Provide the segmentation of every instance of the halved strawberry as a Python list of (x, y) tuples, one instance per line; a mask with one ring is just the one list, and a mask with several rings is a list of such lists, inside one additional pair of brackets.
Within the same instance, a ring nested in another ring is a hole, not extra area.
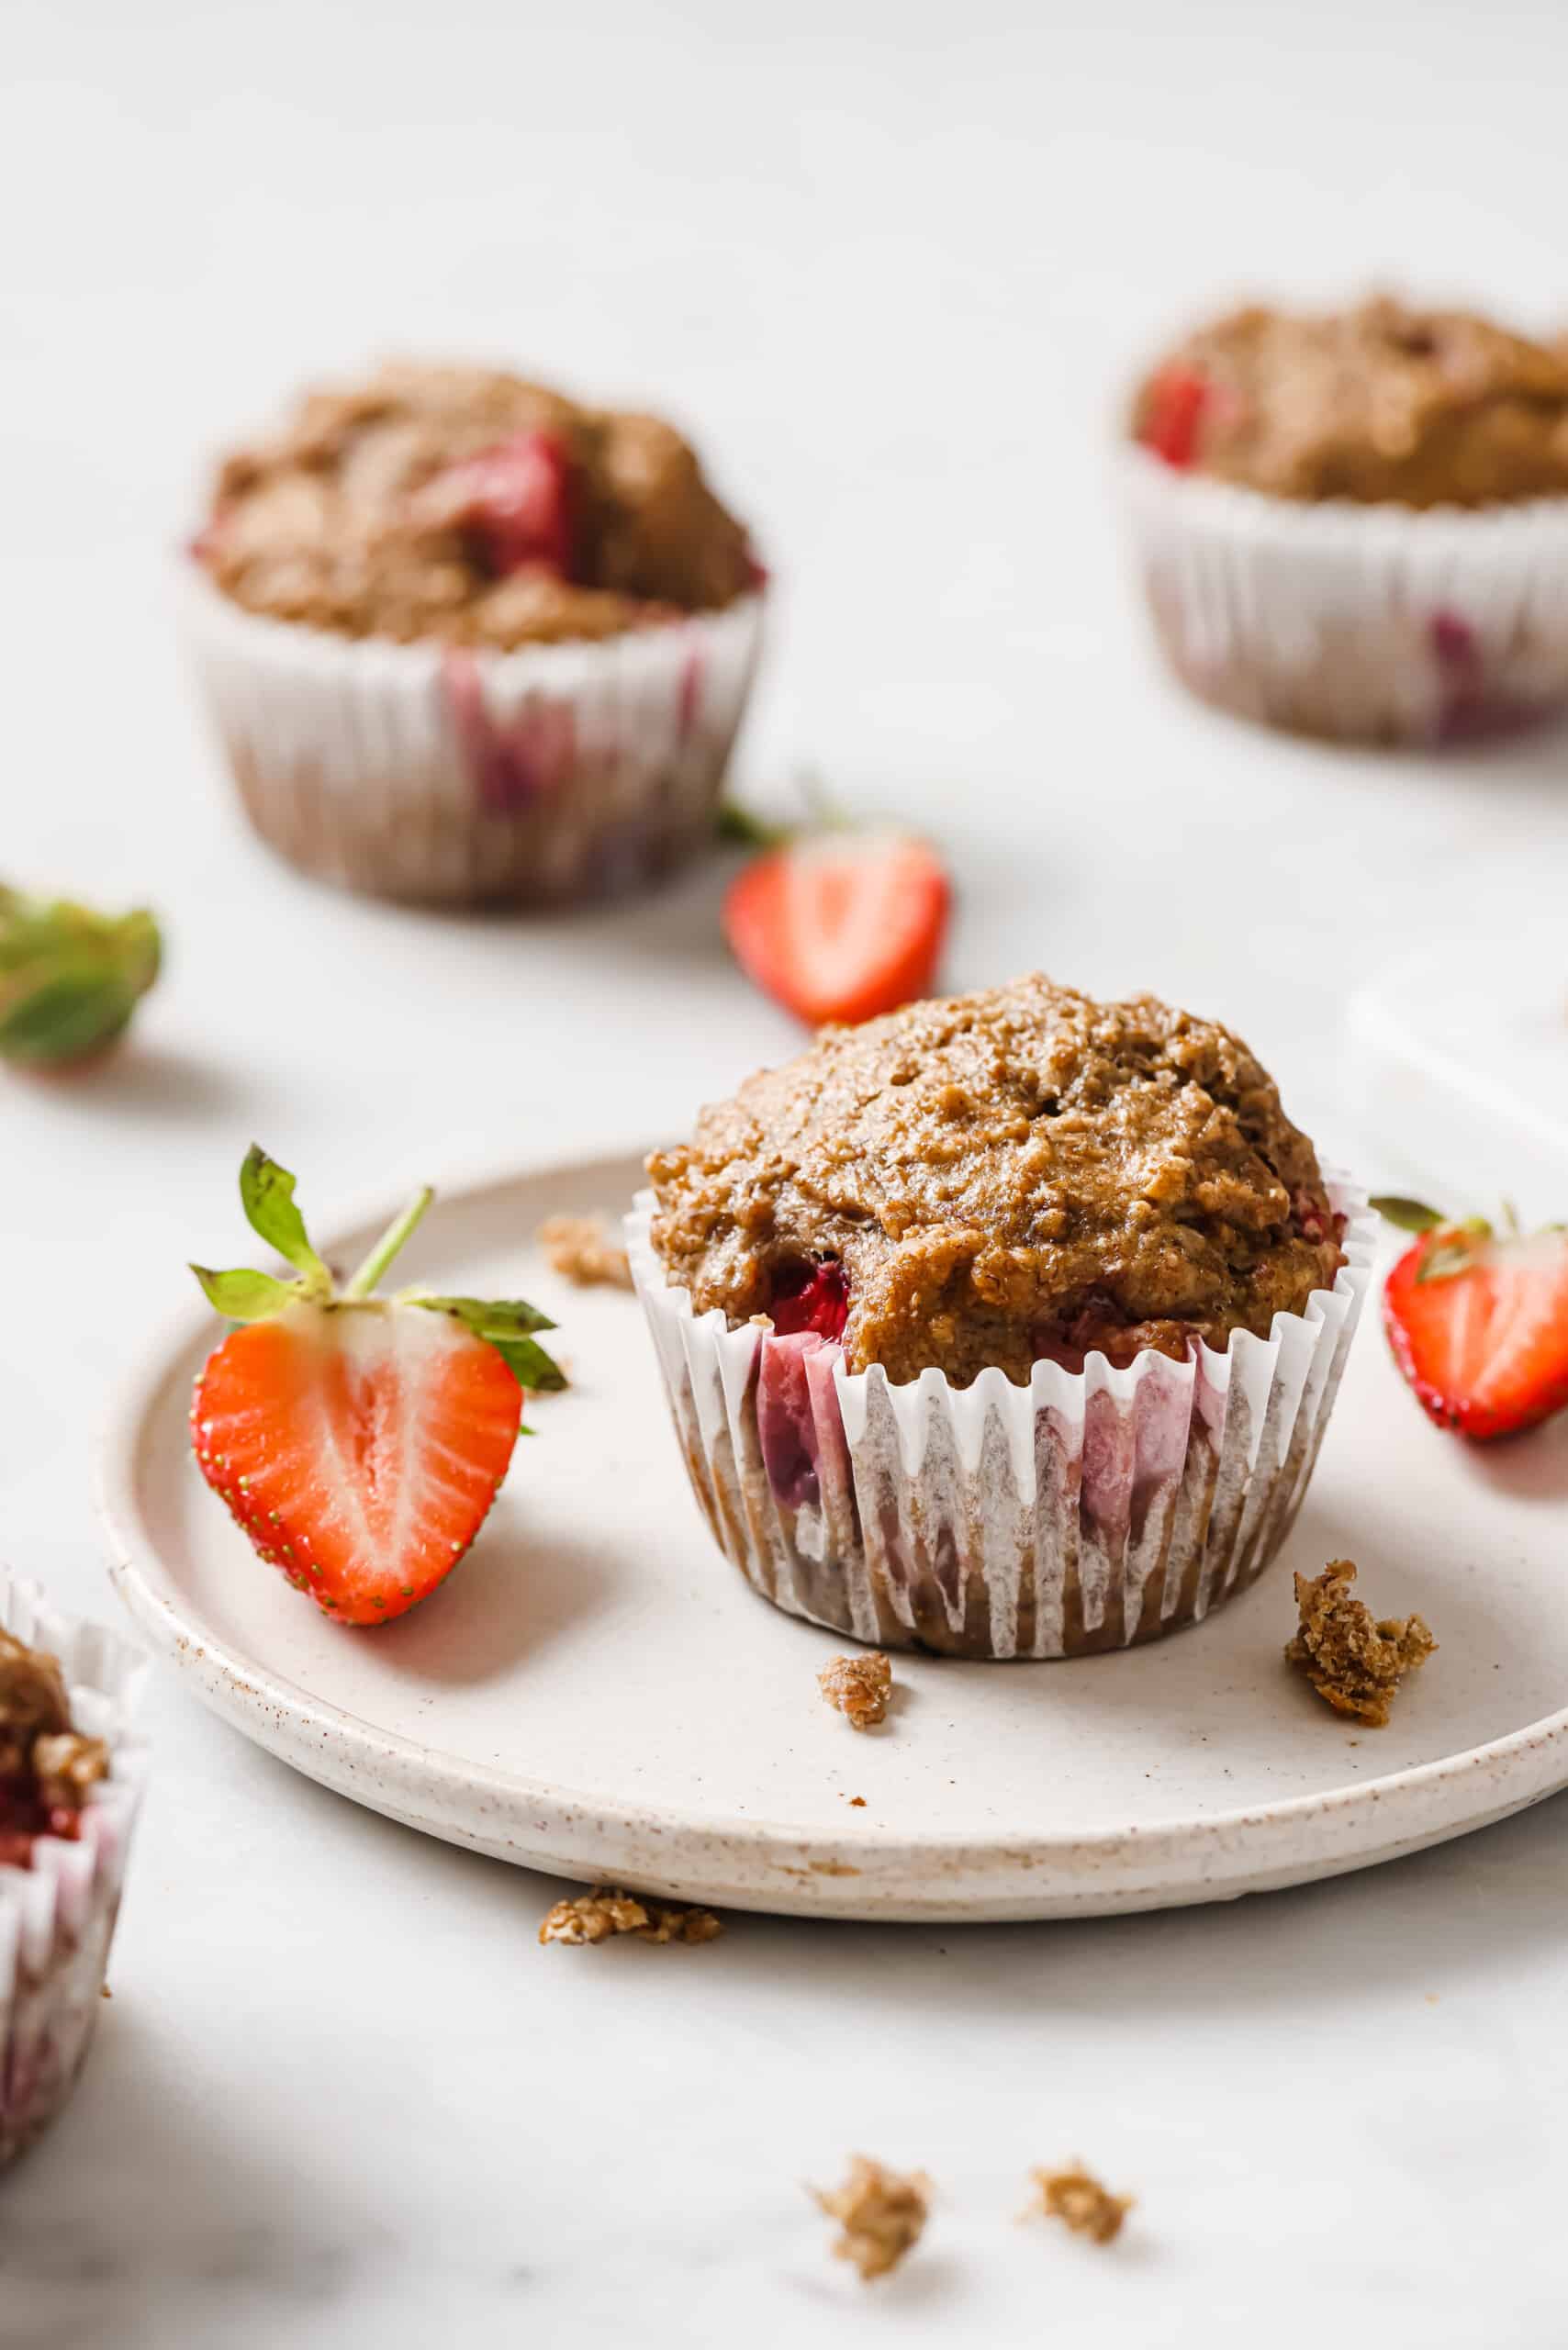
[(464, 530), (476, 543), (487, 568), (499, 577), (529, 565), (542, 565), (565, 575), (571, 569), (573, 541), (570, 454), (564, 443), (551, 433), (536, 431), (517, 433), (439, 474), (420, 494), (424, 509)]
[(340, 1291), (309, 1241), (294, 1198), (295, 1178), (253, 1146), (241, 1171), (241, 1195), (250, 1225), (297, 1270), (293, 1282), (252, 1270), (193, 1270), (216, 1310), (240, 1325), (211, 1355), (196, 1381), (190, 1418), (197, 1465), (264, 1559), (340, 1621), (364, 1625), (397, 1617), (439, 1584), (470, 1547), (507, 1472), (519, 1432), (524, 1389), (560, 1388), (565, 1378), (532, 1334), (553, 1325), (524, 1301), (487, 1302), (409, 1290), (383, 1300), (371, 1292), (434, 1196), (424, 1189)]
[(1482, 1219), (1450, 1225), (1413, 1202), (1373, 1202), (1393, 1221), (1420, 1227), (1420, 1235), (1390, 1273), (1383, 1294), (1383, 1324), (1400, 1369), (1432, 1419), (1475, 1440), (1488, 1440), (1530, 1427), (1568, 1407), (1568, 1230), (1497, 1237)]
[(913, 836), (894, 832), (827, 832), (804, 835), (762, 855), (736, 878), (724, 900), (723, 921), (730, 946), (742, 968), (759, 987), (808, 1024), (859, 1023), (929, 991), (946, 935), (950, 895), (946, 876), (931, 847)]

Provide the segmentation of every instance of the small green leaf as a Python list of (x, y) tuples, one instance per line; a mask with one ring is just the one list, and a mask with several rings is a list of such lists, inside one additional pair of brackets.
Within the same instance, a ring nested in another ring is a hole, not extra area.
[(714, 820), (715, 835), (722, 843), (759, 850), (769, 850), (785, 845), (791, 837), (791, 828), (768, 822), (733, 800), (727, 799), (721, 803)]
[(414, 1297), (407, 1301), (431, 1310), (449, 1313), (472, 1333), (495, 1348), (522, 1386), (535, 1392), (559, 1391), (568, 1384), (565, 1374), (545, 1349), (530, 1334), (556, 1326), (553, 1320), (523, 1300), (484, 1301), (462, 1296), (443, 1297)]
[(0, 887), (0, 1057), (31, 1068), (64, 1065), (93, 1056), (115, 1041), (128, 1025), (138, 1002), (157, 978), (160, 950), (157, 924), (145, 910), (113, 919), (70, 901), (32, 899)]
[(1423, 1203), (1397, 1195), (1374, 1195), (1370, 1202), (1372, 1208), (1385, 1220), (1406, 1231), (1418, 1234), (1439, 1227), (1447, 1220)]
[(275, 1313), (301, 1293), (298, 1286), (251, 1269), (215, 1270), (193, 1264), (191, 1268), (214, 1310), (230, 1321), (244, 1323), (261, 1319)]
[(303, 1219), (294, 1199), (297, 1179), (253, 1143), (246, 1157), (239, 1179), (243, 1211), (252, 1229), (317, 1287), (329, 1288), (330, 1276), (308, 1239)]
[(1470, 1237), (1456, 1237), (1439, 1242), (1424, 1255), (1417, 1270), (1416, 1278), (1417, 1285), (1452, 1279), (1473, 1269), (1476, 1261), (1475, 1241)]

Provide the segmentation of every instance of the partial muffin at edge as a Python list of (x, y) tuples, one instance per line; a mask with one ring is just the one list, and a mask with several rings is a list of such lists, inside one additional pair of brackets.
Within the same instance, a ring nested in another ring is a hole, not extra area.
[(1204, 326), (1170, 351), (1140, 385), (1134, 404), (1131, 432), (1179, 468), (1287, 499), (1468, 507), (1568, 494), (1568, 355), (1470, 312), (1417, 308), (1383, 295), (1343, 311), (1308, 316), (1252, 304)]

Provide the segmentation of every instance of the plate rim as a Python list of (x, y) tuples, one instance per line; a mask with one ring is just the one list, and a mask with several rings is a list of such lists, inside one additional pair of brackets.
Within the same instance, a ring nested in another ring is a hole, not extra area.
[[(789, 1871), (790, 1882), (753, 1895), (756, 1908), (799, 1908), (800, 1871), (788, 1865), (807, 1851), (820, 1863), (813, 1914), (892, 1919), (876, 1898), (877, 1882), (927, 1864), (935, 1886), (959, 1860), (979, 1878), (1012, 1877), (1014, 1892), (976, 1893), (940, 1911), (953, 1919), (1028, 1916), (1032, 1877), (1036, 1916), (1058, 1913), (1070, 1899), (1061, 1872), (1081, 1879), (1111, 1870), (1119, 1882), (1099, 1886), (1108, 1909), (1226, 1897), (1262, 1882), (1288, 1883), (1363, 1866), (1484, 1825), (1505, 1810), (1519, 1809), (1568, 1785), (1568, 1705), (1476, 1746), (1338, 1787), (1142, 1825), (978, 1835), (968, 1829), (879, 1830), (870, 1821), (853, 1834), (729, 1812), (702, 1814), (465, 1762), (441, 1746), (374, 1726), (226, 1640), (177, 1595), (137, 1503), (137, 1470), (144, 1436), (180, 1363), (215, 1318), (194, 1300), (155, 1323), (135, 1366), (117, 1382), (95, 1454), (95, 1499), (116, 1595), (156, 1651), (178, 1667), (206, 1705), (269, 1752), (348, 1798), (446, 1839), (493, 1851), (476, 1836), (391, 1809), (353, 1781), (353, 1767), (398, 1765), (410, 1786), (423, 1779), (429, 1797), (457, 1811), (476, 1794), (531, 1814), (534, 1831), (565, 1836), (588, 1818), (655, 1841), (670, 1862), (706, 1847)], [(475, 1154), (436, 1182), (437, 1194), (456, 1203), (554, 1173), (572, 1179), (622, 1172), (648, 1146), (597, 1136), (568, 1150)], [(329, 1254), (393, 1214), (385, 1183), (327, 1221)], [(1428, 1799), (1473, 1778), (1486, 1783), (1492, 1800), (1469, 1816), (1434, 1822)], [(327, 1731), (347, 1772), (330, 1773), (299, 1748)], [(531, 1852), (514, 1855), (523, 1864), (582, 1879), (591, 1866)], [(1014, 1660), (992, 1670), (1058, 1670), (1073, 1660)], [(849, 1863), (869, 1902), (846, 1890), (838, 1863)], [(1142, 1891), (1119, 1880), (1136, 1853)], [(1365, 1841), (1356, 1831), (1375, 1814), (1381, 1833)], [(1162, 1859), (1180, 1866), (1170, 1883), (1158, 1876)], [(1075, 1914), (1088, 1914), (1093, 1902), (1070, 1901)], [(1310, 1853), (1298, 1841), (1316, 1828)]]

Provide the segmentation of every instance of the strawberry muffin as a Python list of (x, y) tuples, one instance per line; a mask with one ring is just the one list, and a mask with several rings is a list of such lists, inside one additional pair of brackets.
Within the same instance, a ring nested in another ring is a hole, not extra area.
[(143, 1667), (132, 1650), (111, 1635), (50, 1609), (35, 1587), (0, 1572), (0, 2168), (23, 2151), (62, 2107), (84, 2061), (100, 2009), (104, 1976), (141, 1786), (142, 1757), (128, 1729)]
[(198, 675), (252, 822), (269, 843), (309, 873), (382, 895), (438, 902), (556, 903), (634, 885), (676, 862), (708, 834), (756, 659), (762, 576), (743, 528), (709, 487), (693, 450), (672, 426), (649, 416), (591, 408), (505, 372), (400, 363), (355, 384), (309, 392), (274, 435), (236, 450), (220, 465), (188, 568), (187, 631)]
[(1193, 332), (1148, 372), (1133, 399), (1123, 472), (1133, 536), (1159, 639), (1175, 672), (1204, 698), (1249, 717), (1324, 736), (1392, 743), (1440, 743), (1494, 730), (1568, 705), (1568, 363), (1561, 352), (1471, 313), (1421, 310), (1383, 297), (1345, 312), (1306, 317), (1255, 305)]
[(854, 1029), (829, 1028), (792, 1064), (749, 1078), (732, 1101), (703, 1112), (691, 1144), (656, 1156), (629, 1228), (631, 1261), (655, 1339), (692, 1484), (722, 1547), (755, 1586), (782, 1607), (880, 1646), (920, 1645), (972, 1657), (1063, 1656), (1148, 1639), (1201, 1616), (1266, 1567), (1288, 1530), (1313, 1465), (1366, 1285), (1372, 1225), (1353, 1188), (1325, 1174), (1263, 1069), (1230, 1032), (1146, 997), (1103, 1004), (1036, 976), (983, 993), (912, 1006)]

